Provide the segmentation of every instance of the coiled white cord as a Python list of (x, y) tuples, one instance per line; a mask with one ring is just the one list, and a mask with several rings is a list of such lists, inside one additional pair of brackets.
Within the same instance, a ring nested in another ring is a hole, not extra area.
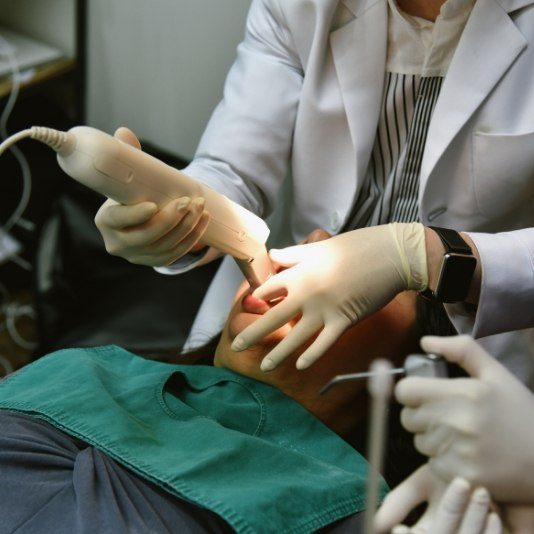
[(47, 145), (58, 153), (75, 142), (72, 136), (65, 132), (51, 128), (39, 126), (32, 126), (31, 128), (23, 130), (11, 136), (3, 141), (0, 145), (0, 157), (7, 149), (12, 149), (14, 144), (25, 138), (31, 138)]
[[(0, 146), (0, 154), (9, 148), (20, 166), (22, 177), (22, 193), (19, 201), (15, 209), (2, 226), (3, 231), (7, 233), (16, 225), (20, 226), (31, 232), (34, 228), (34, 223), (22, 217), (30, 201), (32, 186), (31, 168), (24, 154), (18, 147), (12, 146), (20, 140), (30, 136), (41, 141), (58, 151), (58, 141), (63, 136), (56, 134), (57, 130), (47, 129), (37, 132), (32, 128), (18, 133), (8, 138), (7, 123), (16, 103), (20, 91), (21, 81), (20, 69), (12, 46), (0, 35), (0, 55), (5, 56), (10, 66), (12, 82), (11, 90), (5, 107), (0, 116), (0, 138), (3, 142)], [(31, 264), (16, 254), (9, 259), (27, 271), (32, 269)]]
[[(8, 137), (7, 123), (16, 103), (20, 90), (21, 80), (19, 67), (12, 47), (0, 36), (3, 42), (2, 55), (6, 56), (10, 66), (12, 78), (11, 90), (5, 107), (0, 117), (0, 137), (3, 141), (0, 145), (0, 155), (10, 148), (21, 169), (23, 183), (22, 194), (18, 204), (2, 227), (7, 234), (17, 223), (31, 231), (34, 225), (28, 221), (23, 224), (22, 216), (28, 205), (31, 195), (31, 170), (28, 162), (22, 151), (15, 144), (25, 138), (33, 138), (46, 144), (57, 151), (69, 143), (69, 137), (67, 133), (44, 127), (34, 127), (22, 131)], [(0, 283), (0, 293), (2, 293), (2, 300), (0, 304), (0, 311), (6, 317), (0, 325), (0, 329), (5, 329), (13, 342), (24, 350), (33, 350), (38, 346), (35, 341), (24, 338), (20, 333), (17, 326), (17, 321), (24, 316), (34, 319), (36, 315), (35, 309), (31, 305), (9, 302), (11, 297), (6, 287)], [(6, 375), (14, 371), (13, 365), (9, 359), (0, 353), (0, 366)], [(31, 269), (30, 265), (21, 258), (15, 255), (12, 260), (25, 269)]]
[(1, 354), (0, 355), (0, 368), (3, 368), (4, 371), (2, 376), (6, 376), (10, 374), (14, 371), (14, 368), (10, 360)]
[[(35, 320), (36, 314), (34, 307), (30, 304), (23, 304), (14, 302), (10, 302), (11, 296), (8, 290), (4, 284), (0, 283), (0, 290), (1, 296), (0, 307), (0, 311), (5, 317), (4, 321), (0, 323), (0, 331), (5, 330), (13, 342), (24, 350), (34, 350), (38, 345), (36, 341), (27, 339), (20, 333), (16, 322), (22, 317), (28, 317)], [(4, 368), (4, 374), (6, 375), (14, 371), (14, 367), (10, 360), (0, 353), (0, 368)]]
[[(0, 144), (0, 156), (8, 149), (13, 150), (15, 144), (21, 140), (27, 138), (31, 138), (39, 141), (47, 145), (58, 153), (64, 150), (69, 150), (75, 143), (74, 137), (66, 132), (61, 131), (50, 128), (38, 126), (33, 126), (9, 137)], [(35, 318), (35, 309), (30, 305), (25, 305), (18, 303), (13, 303), (9, 304), (3, 304), (0, 310), (5, 314), (5, 320), (0, 326), (7, 330), (12, 341), (25, 350), (34, 350), (38, 344), (34, 341), (25, 339), (20, 333), (17, 327), (17, 320), (21, 317), (26, 316), (31, 318)], [(9, 367), (10, 362), (4, 356), (0, 355), (0, 366), (4, 367), (6, 373), (12, 372), (12, 366)], [(9, 302), (9, 291), (0, 283), (0, 290), (4, 295), (5, 302)], [(26, 208), (21, 201), (17, 210), (17, 214)], [(14, 221), (17, 220), (13, 216), (9, 219)]]
[[(3, 229), (8, 233), (15, 224), (22, 223), (22, 216), (28, 205), (31, 194), (31, 170), (27, 159), (19, 148), (13, 147), (11, 150), (19, 165), (22, 173), (23, 188), (21, 197), (17, 206), (9, 218), (3, 225)], [(3, 38), (4, 44), (2, 52), (7, 58), (10, 66), (12, 77), (12, 86), (8, 100), (0, 118), (0, 136), (3, 141), (8, 137), (7, 123), (17, 101), (20, 89), (20, 70), (12, 47)], [(27, 227), (29, 221), (22, 226)]]
[(28, 317), (32, 319), (36, 319), (36, 313), (34, 307), (28, 304), (10, 303), (5, 310), (6, 321), (5, 323), (9, 334), (14, 343), (15, 343), (20, 347), (26, 350), (33, 350), (39, 345), (35, 341), (26, 339), (21, 335), (17, 327), (17, 320), (23, 317)]

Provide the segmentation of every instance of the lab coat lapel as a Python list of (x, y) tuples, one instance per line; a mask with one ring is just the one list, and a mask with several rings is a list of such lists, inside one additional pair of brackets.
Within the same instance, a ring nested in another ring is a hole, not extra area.
[(517, 57), (526, 46), (526, 41), (507, 13), (496, 0), (479, 0), (474, 7), (448, 71), (430, 124), (421, 172), (421, 195), (431, 173), (442, 155), (454, 138), (491, 91)]
[(375, 136), (381, 104), (384, 79), (387, 39), (387, 0), (376, 0), (372, 3), (353, 0), (345, 0), (343, 4), (357, 16), (353, 20), (331, 33), (330, 42), (336, 71), (347, 116), (348, 124), (356, 155), (357, 177), (361, 178), (366, 171)]
[(533, 3), (533, 0), (500, 0), (500, 3), (505, 11), (508, 13), (521, 9)]

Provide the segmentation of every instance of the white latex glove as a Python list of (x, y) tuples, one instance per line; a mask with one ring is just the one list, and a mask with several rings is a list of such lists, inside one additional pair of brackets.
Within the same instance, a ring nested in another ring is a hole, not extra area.
[[(149, 202), (144, 202), (133, 205), (122, 205), (110, 199), (106, 200), (95, 216), (96, 225), (102, 235), (108, 253), (125, 258), (132, 263), (153, 266), (169, 265), (190, 251), (199, 251), (203, 246), (197, 243), (204, 233), (209, 221), (209, 215), (204, 209), (204, 199), (199, 197), (194, 199), (187, 197), (181, 197), (170, 202), (159, 211), (156, 204)], [(140, 144), (134, 133), (126, 128), (119, 128), (115, 133), (115, 137), (141, 150)]]
[(270, 252), (271, 258), (280, 265), (289, 268), (275, 275), (252, 293), (255, 297), (269, 301), (285, 295), (285, 298), (243, 331), (233, 340), (232, 349), (236, 351), (244, 350), (278, 328), (301, 315), (300, 319), (290, 332), (262, 361), (261, 368), (265, 371), (273, 369), (297, 349), (318, 334), (317, 338), (297, 360), (297, 368), (306, 369), (328, 349), (348, 327), (380, 309), (400, 292), (409, 289), (421, 290), (426, 288), (428, 281), (424, 229), (420, 223), (396, 223), (351, 231), (321, 242), (295, 246)]
[[(501, 534), (503, 530), (501, 522), (497, 514), (490, 509), (490, 496), (486, 489), (479, 487), (473, 491), (469, 483), (461, 478), (455, 478), (448, 486), (433, 474), (428, 465), (424, 465), (388, 494), (383, 504), (376, 514), (374, 527), (376, 534), (382, 534), (390, 531), (394, 534)], [(398, 524), (416, 507), (425, 501), (429, 504), (418, 523), (411, 527)]]
[(459, 474), (472, 483), (485, 486), (498, 503), (534, 503), (534, 395), (507, 370), (468, 336), (458, 336), (447, 338), (431, 337), (422, 338), (421, 345), (426, 352), (441, 354), (448, 360), (462, 366), (473, 378), (439, 379), (408, 377), (398, 383), (395, 391), (397, 399), (406, 406), (401, 413), (401, 421), (406, 429), (415, 433), (415, 446), (422, 453), (430, 457), (429, 465), (440, 478), (448, 481)]

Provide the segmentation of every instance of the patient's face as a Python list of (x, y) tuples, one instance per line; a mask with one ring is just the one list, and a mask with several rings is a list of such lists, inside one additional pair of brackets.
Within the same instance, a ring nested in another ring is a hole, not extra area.
[(295, 368), (296, 360), (306, 347), (298, 350), (273, 371), (265, 372), (260, 370), (261, 359), (287, 334), (290, 324), (267, 336), (258, 344), (242, 352), (232, 352), (230, 345), (235, 336), (260, 317), (267, 309), (266, 305), (251, 297), (247, 282), (243, 283), (237, 293), (215, 355), (215, 365), (223, 366), (241, 374), (275, 386), (299, 402), (339, 433), (343, 433), (343, 429), (333, 422), (331, 418), (338, 418), (344, 409), (351, 411), (351, 424), (357, 423), (356, 418), (363, 416), (355, 405), (357, 398), (364, 398), (365, 381), (347, 383), (338, 385), (323, 397), (317, 394), (325, 383), (338, 374), (359, 372), (368, 370), (371, 361), (376, 358), (387, 358), (397, 365), (401, 364), (405, 356), (415, 348), (417, 341), (414, 334), (415, 310), (415, 292), (401, 293), (383, 309), (347, 330), (329, 351), (308, 369), (300, 371)]

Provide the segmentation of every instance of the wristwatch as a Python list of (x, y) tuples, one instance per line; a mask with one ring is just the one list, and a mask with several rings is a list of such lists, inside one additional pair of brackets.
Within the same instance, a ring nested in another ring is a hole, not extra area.
[(445, 252), (442, 261), (437, 282), (437, 287), (433, 290), (427, 289), (421, 293), (422, 296), (445, 303), (451, 303), (464, 301), (466, 299), (477, 263), (476, 257), (473, 254), (471, 248), (456, 230), (430, 226), (430, 228), (436, 232), (440, 238), (445, 248)]

